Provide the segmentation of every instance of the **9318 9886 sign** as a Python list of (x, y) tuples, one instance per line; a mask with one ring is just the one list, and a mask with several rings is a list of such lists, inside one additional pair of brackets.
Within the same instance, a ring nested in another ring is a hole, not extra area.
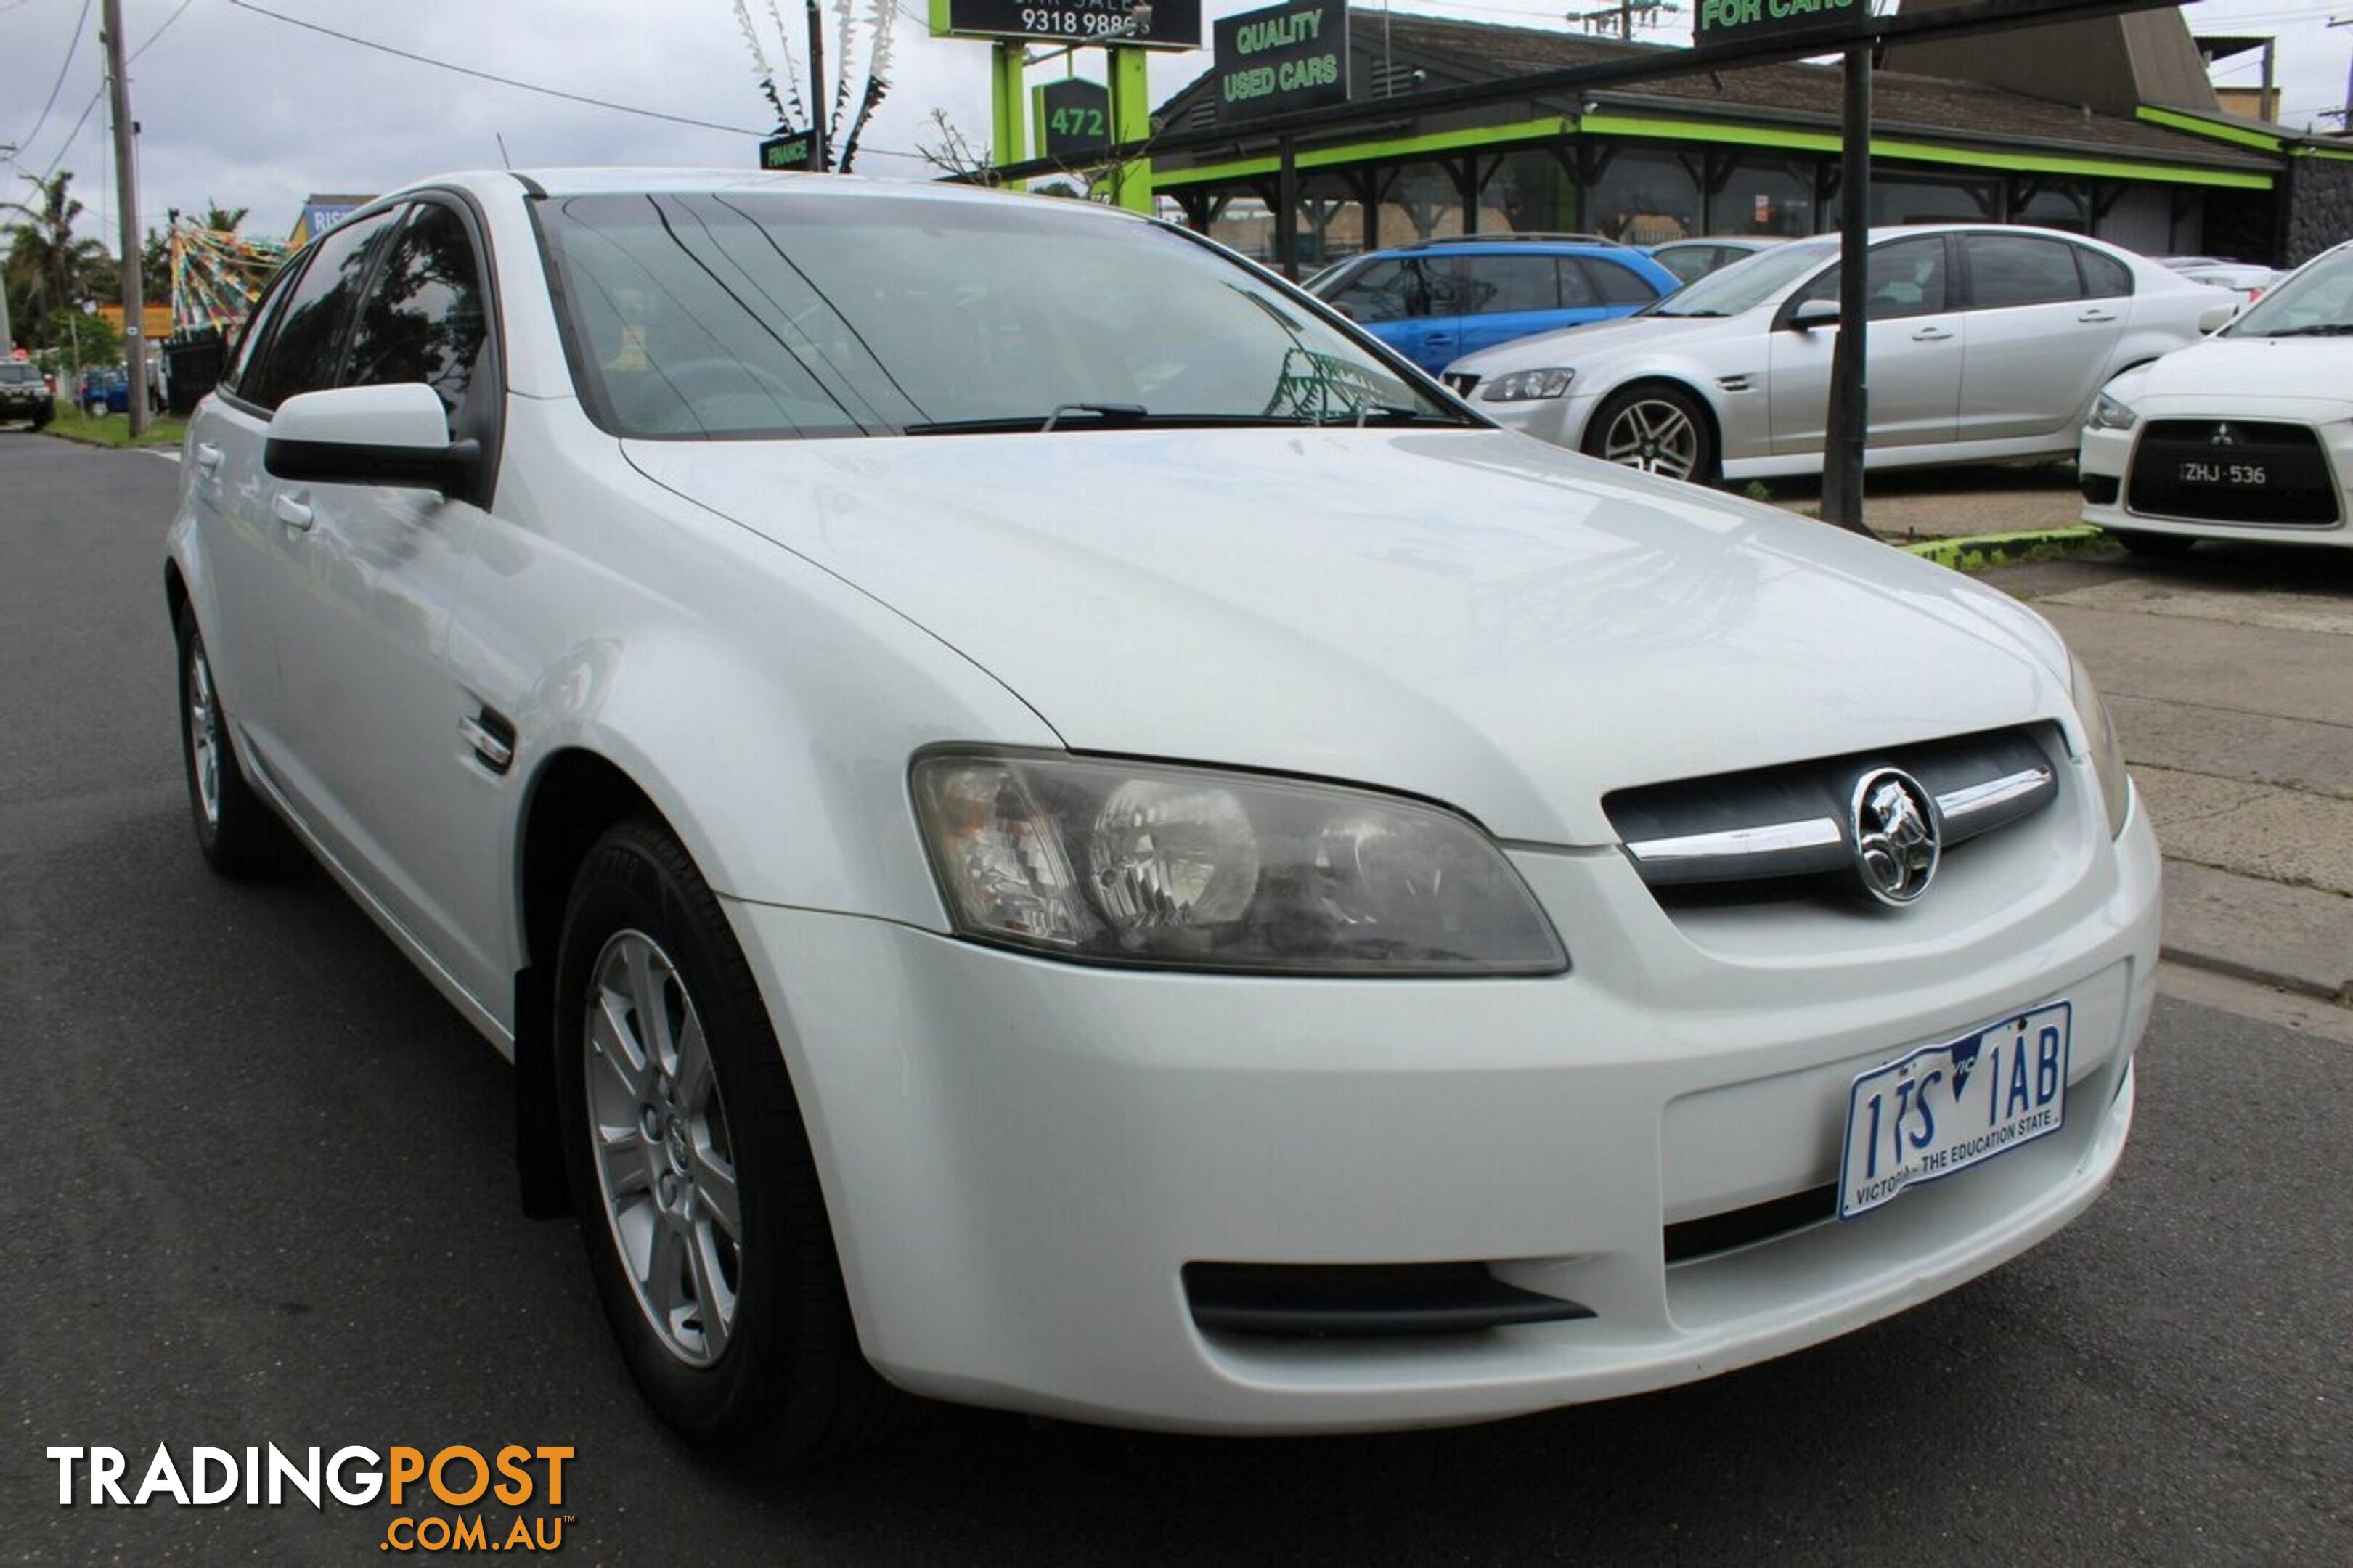
[(934, 36), (1033, 39), (1076, 43), (1103, 42), (1166, 49), (1198, 49), (1203, 38), (1201, 0), (1154, 0), (1141, 7), (1126, 0), (931, 0), (931, 27)]

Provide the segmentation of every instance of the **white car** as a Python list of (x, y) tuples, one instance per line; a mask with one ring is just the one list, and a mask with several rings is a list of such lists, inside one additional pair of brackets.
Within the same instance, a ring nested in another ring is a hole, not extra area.
[(2187, 267), (2174, 268), (2189, 280), (2231, 292), (2243, 304), (2255, 303), (2277, 282), (2278, 274), (2272, 268), (2249, 264), (2221, 263), (2208, 267)]
[[(1873, 230), (1871, 237), (1868, 468), (2067, 457), (2097, 390), (2117, 373), (2195, 341), (2213, 292), (2143, 257), (2082, 237), (2013, 226), (1928, 226)], [(1780, 245), (1704, 277), (1631, 318), (1524, 339), (1454, 361), (1444, 372), (1449, 385), (1501, 424), (1572, 449), (1680, 479), (1739, 481), (1820, 471), (1839, 304), (1838, 239), (1830, 236)]]
[(1407, 1427), (1482, 1419), (1681, 1383), (1809, 1345), (1926, 1300), (2021, 1252), (2091, 1205), (2125, 1146), (2158, 950), (2158, 853), (2095, 691), (2047, 624), (1998, 591), (1767, 508), (1587, 463), (1492, 428), (1324, 306), (1193, 235), (1087, 204), (817, 176), (570, 171), (451, 176), (372, 203), (289, 265), (192, 426), (166, 571), (196, 841), (224, 874), (266, 871), (280, 818), (487, 1039), (513, 1058), (525, 1201), (575, 1212), (611, 1327), (649, 1403), (695, 1442), (781, 1462), (868, 1435), (902, 1392), (1146, 1427), (1232, 1433)]
[(2086, 521), (2109, 531), (2137, 552), (2176, 554), (2202, 538), (2353, 545), (2346, 522), (2353, 501), (2353, 243), (2311, 259), (2241, 314), (2216, 306), (2214, 336), (2115, 379), (2099, 397), (2081, 435), (2078, 466)]

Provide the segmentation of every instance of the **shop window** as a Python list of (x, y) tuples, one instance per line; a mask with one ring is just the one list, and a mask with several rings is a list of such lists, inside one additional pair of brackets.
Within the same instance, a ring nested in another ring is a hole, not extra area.
[(1578, 228), (1575, 184), (1558, 159), (1547, 151), (1530, 150), (1512, 153), (1502, 157), (1482, 190), (1481, 232), (1567, 232)]
[(1620, 146), (1588, 193), (1588, 226), (1627, 244), (1651, 245), (1692, 237), (1699, 231), (1701, 205), (1699, 186), (1682, 159), (1671, 152), (1633, 146)]
[(1814, 173), (1809, 165), (1745, 157), (1736, 161), (1723, 184), (1710, 201), (1708, 231), (1715, 234), (1802, 237), (1814, 233)]

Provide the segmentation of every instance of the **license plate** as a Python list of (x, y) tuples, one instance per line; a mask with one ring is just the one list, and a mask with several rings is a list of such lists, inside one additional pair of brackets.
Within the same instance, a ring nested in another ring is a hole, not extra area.
[(2228, 463), (2186, 460), (2179, 464), (2179, 479), (2182, 483), (2260, 488), (2269, 483), (2267, 466), (2257, 463)]
[(1854, 1217), (1888, 1202), (1908, 1186), (1943, 1178), (2059, 1130), (2063, 1120), (2072, 1018), (2071, 1004), (2058, 1001), (1947, 1043), (1930, 1046), (1856, 1077), (1851, 1088), (1839, 1195), (1840, 1218)]

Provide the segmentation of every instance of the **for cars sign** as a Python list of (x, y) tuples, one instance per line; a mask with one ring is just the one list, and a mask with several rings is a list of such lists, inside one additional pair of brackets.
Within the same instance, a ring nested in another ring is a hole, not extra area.
[(1695, 0), (1695, 41), (1701, 45), (1729, 40), (1837, 29), (1841, 23), (1868, 21), (1873, 14), (1870, 0)]
[(1244, 120), (1346, 101), (1349, 95), (1348, 9), (1345, 0), (1301, 0), (1225, 18), (1216, 22), (1216, 115), (1220, 121)]

